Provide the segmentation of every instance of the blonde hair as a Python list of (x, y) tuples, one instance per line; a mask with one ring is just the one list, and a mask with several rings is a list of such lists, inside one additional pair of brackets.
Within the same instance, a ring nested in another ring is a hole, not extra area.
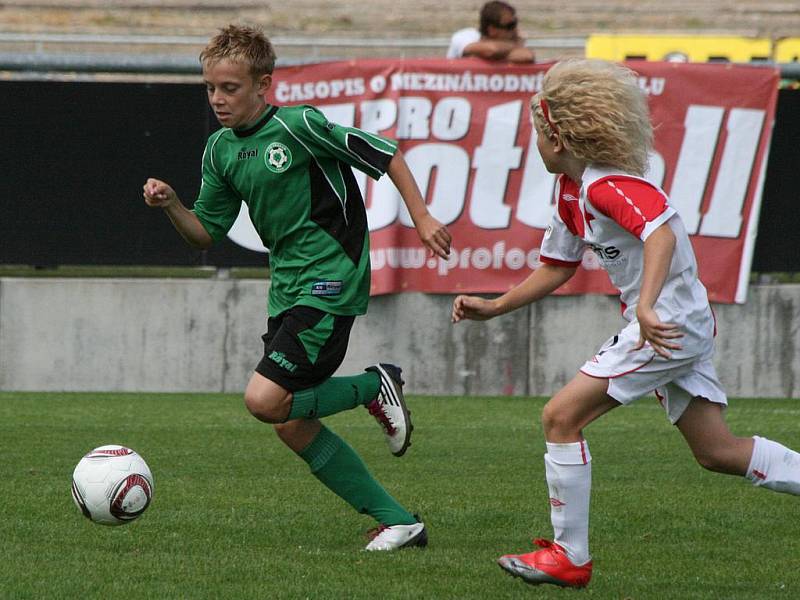
[(576, 158), (586, 162), (614, 167), (635, 175), (643, 176), (648, 167), (648, 153), (652, 146), (653, 134), (646, 97), (639, 87), (636, 73), (621, 65), (601, 60), (583, 59), (569, 59), (556, 63), (545, 75), (541, 91), (531, 99), (532, 118), (538, 130), (549, 136), (558, 133), (565, 148)]
[(251, 75), (256, 78), (273, 72), (276, 59), (276, 55), (272, 44), (259, 27), (233, 24), (221, 29), (218, 34), (214, 36), (200, 54), (199, 58), (203, 65), (214, 64), (224, 59), (249, 65)]

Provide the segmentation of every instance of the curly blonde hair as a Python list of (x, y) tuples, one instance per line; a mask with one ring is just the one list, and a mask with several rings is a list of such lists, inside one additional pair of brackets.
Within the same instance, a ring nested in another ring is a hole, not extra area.
[(225, 59), (249, 65), (251, 75), (255, 78), (265, 74), (272, 74), (276, 59), (276, 54), (270, 41), (259, 27), (232, 24), (220, 29), (218, 34), (214, 36), (200, 54), (199, 58), (203, 65), (211, 65)]
[(546, 135), (558, 134), (567, 150), (578, 159), (590, 163), (614, 167), (635, 175), (643, 176), (648, 166), (648, 153), (652, 146), (653, 134), (646, 97), (639, 87), (636, 73), (624, 66), (606, 61), (589, 59), (569, 59), (556, 63), (545, 75), (541, 91), (531, 98), (531, 109), (535, 127)]

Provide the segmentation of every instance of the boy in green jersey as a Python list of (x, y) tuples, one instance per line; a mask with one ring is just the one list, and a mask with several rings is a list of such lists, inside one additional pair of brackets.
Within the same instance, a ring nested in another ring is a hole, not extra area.
[(245, 405), (256, 418), (273, 425), (280, 439), (310, 465), (313, 475), (358, 511), (370, 515), (380, 524), (366, 550), (390, 550), (427, 544), (426, 527), (382, 488), (350, 446), (321, 423), (319, 418), (364, 405), (381, 426), (393, 455), (400, 456), (408, 449), (412, 427), (403, 394), (399, 367), (383, 363), (370, 366), (360, 376), (332, 377), (344, 358), (354, 317), (366, 312), (370, 286), (369, 240), (365, 206), (351, 169), (355, 167), (376, 179), (386, 172), (402, 195), (423, 244), (434, 254), (445, 259), (451, 249), (448, 229), (431, 216), (396, 142), (367, 132), (329, 122), (320, 111), (311, 106), (279, 107), (267, 104), (266, 94), (271, 85), (275, 56), (271, 43), (258, 28), (230, 25), (213, 38), (200, 55), (210, 105), (223, 128), (209, 136), (202, 162), (202, 186), (192, 211), (185, 207), (167, 182), (149, 178), (143, 187), (146, 205), (162, 208), (188, 244), (204, 249), (227, 235), (245, 201), (257, 232), (270, 253), (271, 283), (269, 292), (267, 333), (263, 336), (264, 354), (245, 389)]

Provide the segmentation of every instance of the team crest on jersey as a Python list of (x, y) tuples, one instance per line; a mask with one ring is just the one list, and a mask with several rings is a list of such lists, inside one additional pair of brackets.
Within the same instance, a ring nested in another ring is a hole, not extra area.
[(265, 158), (265, 163), (268, 169), (275, 173), (282, 173), (288, 169), (292, 162), (292, 154), (288, 147), (281, 143), (277, 142), (272, 142), (266, 149), (264, 154)]

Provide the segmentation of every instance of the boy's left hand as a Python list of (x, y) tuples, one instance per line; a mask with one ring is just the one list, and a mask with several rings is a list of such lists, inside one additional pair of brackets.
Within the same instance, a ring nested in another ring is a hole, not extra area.
[(653, 350), (658, 354), (666, 358), (670, 358), (671, 354), (670, 350), (680, 350), (682, 346), (673, 340), (683, 337), (683, 335), (676, 324), (670, 323), (662, 323), (657, 314), (652, 308), (648, 309), (639, 306), (637, 309), (637, 317), (640, 329), (640, 339), (639, 343), (633, 350), (638, 350), (642, 348), (646, 342), (649, 343)]
[(417, 221), (416, 228), (419, 236), (424, 245), (431, 251), (432, 255), (436, 255), (443, 259), (447, 259), (450, 253), (451, 235), (445, 226), (429, 214), (426, 214)]

